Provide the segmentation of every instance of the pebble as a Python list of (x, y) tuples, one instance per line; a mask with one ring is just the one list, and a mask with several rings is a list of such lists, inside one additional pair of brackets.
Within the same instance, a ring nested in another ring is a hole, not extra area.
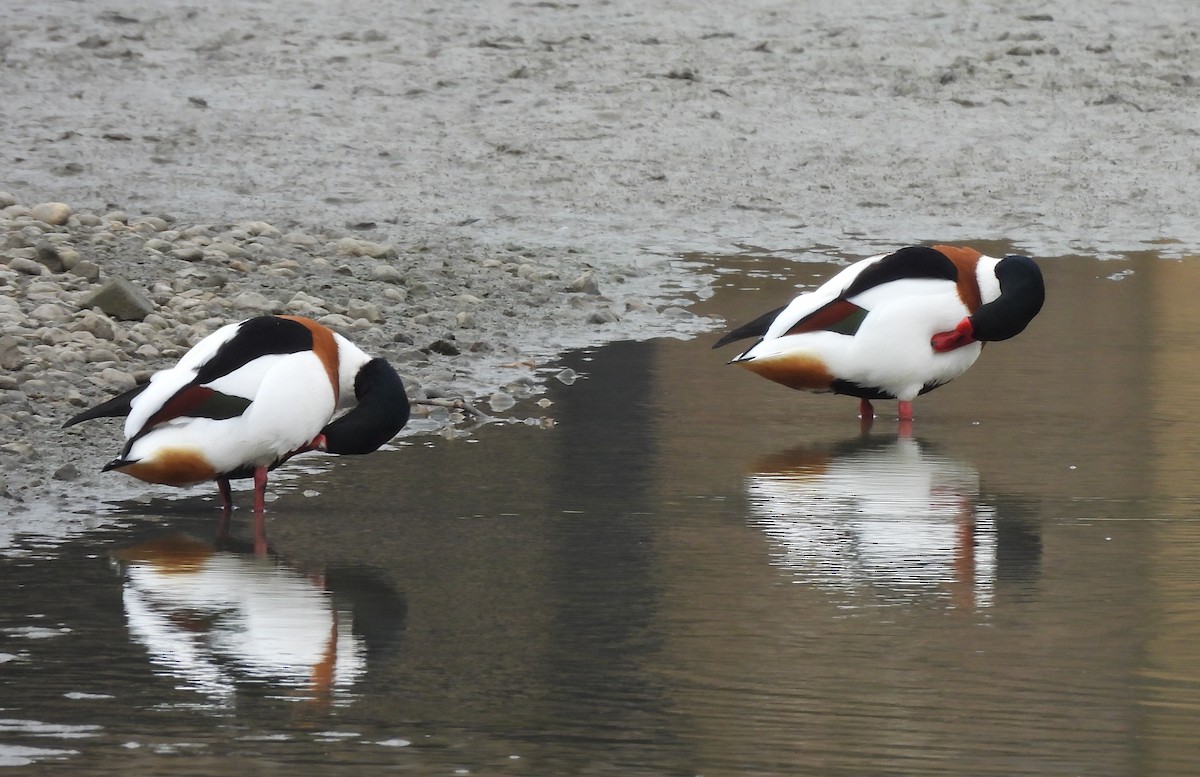
[(132, 376), (126, 372), (112, 367), (108, 367), (100, 371), (96, 376), (97, 381), (101, 385), (109, 388), (116, 392), (122, 392), (136, 387), (136, 382)]
[(22, 351), (21, 343), (16, 337), (7, 334), (0, 337), (0, 368), (9, 371), (15, 371), (21, 368), (25, 362), (25, 357)]
[(59, 273), (63, 272), (67, 269), (62, 256), (57, 248), (52, 244), (48, 242), (41, 242), (35, 248), (37, 261), (44, 265), (51, 273)]
[(68, 311), (59, 305), (52, 303), (44, 303), (33, 308), (29, 314), (31, 318), (40, 321), (52, 323), (59, 323), (65, 321), (69, 316)]
[(588, 324), (603, 324), (614, 323), (620, 320), (620, 316), (610, 308), (604, 307), (590, 313), (586, 319)]
[(175, 249), (170, 251), (170, 255), (177, 259), (190, 262), (195, 262), (202, 261), (205, 257), (205, 253), (203, 249), (197, 246), (187, 246)]
[(35, 205), (30, 208), (30, 216), (49, 225), (65, 225), (72, 214), (72, 210), (69, 205), (59, 202), (48, 202)]
[(109, 316), (121, 320), (141, 320), (154, 310), (154, 305), (137, 287), (123, 277), (117, 276), (112, 278), (99, 289), (85, 299), (81, 306), (85, 308), (98, 307)]
[(94, 337), (104, 340), (113, 340), (116, 335), (116, 328), (111, 319), (104, 315), (89, 310), (80, 318), (75, 326), (76, 330), (91, 333)]
[(78, 479), (80, 475), (78, 468), (72, 463), (68, 463), (55, 470), (52, 476), (54, 480), (65, 481), (72, 481)]
[(388, 283), (401, 284), (404, 282), (404, 274), (397, 268), (390, 265), (380, 264), (371, 268), (371, 275), (374, 279)]
[(46, 266), (32, 259), (20, 256), (16, 256), (7, 263), (10, 270), (29, 275), (40, 275), (48, 273)]
[(274, 312), (280, 305), (259, 292), (247, 291), (239, 294), (232, 298), (232, 305), (239, 310), (254, 312), (260, 314), (268, 314)]
[(395, 255), (395, 249), (390, 245), (349, 237), (338, 240), (334, 247), (338, 254), (353, 256), (364, 256), (372, 258), (383, 258), (388, 256)]
[(594, 295), (599, 295), (600, 291), (599, 286), (593, 271), (587, 270), (567, 286), (569, 291)]
[(86, 260), (80, 260), (68, 270), (71, 274), (92, 282), (98, 281), (101, 274), (101, 270), (99, 266), (93, 262)]
[(290, 232), (285, 234), (281, 238), (283, 242), (293, 245), (304, 246), (316, 246), (320, 242), (313, 236), (298, 232)]
[(492, 409), (497, 412), (502, 412), (515, 406), (516, 400), (511, 394), (501, 391), (493, 393), (489, 398), (489, 404)]

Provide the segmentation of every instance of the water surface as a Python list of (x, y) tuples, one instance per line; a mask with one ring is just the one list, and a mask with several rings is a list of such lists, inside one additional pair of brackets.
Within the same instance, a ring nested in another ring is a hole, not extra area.
[[(215, 547), (216, 512), (209, 492), (119, 513), (106, 527), (52, 543), (25, 536), (0, 562), (0, 762), (30, 773), (361, 774), (864, 775), (1184, 775), (1200, 761), (1200, 484), (1200, 401), (1192, 346), (1200, 326), (1197, 265), (1145, 255), (1107, 261), (1067, 257), (1045, 262), (1049, 303), (1022, 337), (990, 346), (967, 376), (917, 401), (913, 436), (898, 435), (893, 403), (864, 431), (853, 399), (797, 394), (723, 363), (735, 350), (710, 351), (711, 338), (621, 343), (564, 357), (580, 380), (550, 383), (550, 407), (522, 410), (551, 424), (485, 426), (459, 438), (409, 437), (394, 451), (339, 462), (288, 487), (269, 509), (270, 558), (250, 554), (248, 510), (235, 515), (234, 542)], [(752, 255), (720, 262), (718, 292), (698, 309), (741, 322), (780, 304), (800, 285), (829, 276), (833, 267)]]

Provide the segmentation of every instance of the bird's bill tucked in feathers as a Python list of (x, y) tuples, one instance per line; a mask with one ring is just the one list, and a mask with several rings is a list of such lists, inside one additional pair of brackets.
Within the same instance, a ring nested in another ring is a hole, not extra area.
[(931, 338), (931, 346), (935, 352), (944, 353), (968, 345), (977, 341), (973, 334), (973, 327), (972, 320), (968, 317), (962, 319), (954, 330), (938, 333)]

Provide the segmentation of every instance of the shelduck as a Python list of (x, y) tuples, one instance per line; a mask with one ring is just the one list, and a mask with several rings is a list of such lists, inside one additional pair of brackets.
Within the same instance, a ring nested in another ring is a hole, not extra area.
[(364, 454), (377, 450), (403, 428), (409, 418), (409, 404), (401, 378), (383, 358), (372, 358), (344, 337), (310, 319), (292, 316), (262, 316), (227, 325), (199, 341), (172, 367), (155, 373), (149, 381), (67, 420), (65, 427), (96, 418), (125, 416), (125, 444), (119, 456), (104, 467), (152, 483), (183, 487), (216, 480), (225, 510), (232, 508), (230, 480), (253, 477), (256, 539), (263, 539), (264, 498), (268, 472), (299, 452), (317, 450), (340, 454)]
[(873, 418), (872, 400), (897, 399), (900, 422), (912, 422), (912, 400), (962, 375), (978, 359), (984, 342), (1006, 340), (1022, 332), (1042, 308), (1045, 295), (1042, 273), (1032, 258), (1015, 255), (995, 259), (966, 246), (910, 246), (853, 263), (818, 288), (724, 335), (713, 347), (753, 336), (757, 341), (730, 362), (793, 389), (858, 396), (863, 420)]

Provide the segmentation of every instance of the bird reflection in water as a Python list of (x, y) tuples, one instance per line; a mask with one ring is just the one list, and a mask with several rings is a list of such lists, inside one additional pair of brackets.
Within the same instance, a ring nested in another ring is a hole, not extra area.
[[(1016, 577), (1027, 581), (1040, 559), (1040, 537), (1017, 517), (998, 535), (998, 522), (1008, 521), (980, 497), (979, 474), (971, 464), (930, 452), (918, 439), (902, 436), (893, 439), (864, 437), (825, 449), (794, 449), (766, 458), (745, 481), (753, 521), (775, 544), (773, 563), (795, 574), (796, 582), (811, 583), (833, 594), (838, 606), (856, 607), (929, 601), (952, 607), (983, 608), (993, 605), (1000, 564), (1016, 565)], [(1008, 560), (1002, 544), (1014, 546), (1014, 558)]]
[[(286, 688), (289, 695), (325, 706), (339, 701), (365, 672), (370, 649), (396, 641), (405, 623), (404, 600), (380, 581), (359, 575), (345, 575), (352, 600), (349, 607), (334, 599), (334, 575), (306, 575), (275, 558), (257, 556), (249, 546), (242, 552), (219, 548), (182, 533), (148, 541), (115, 554), (124, 578), (123, 600), (130, 635), (148, 650), (151, 661), (192, 689), (215, 700), (232, 703), (240, 687), (252, 684)], [(355, 631), (355, 599), (370, 598), (363, 606), (371, 616), (370, 633)]]

